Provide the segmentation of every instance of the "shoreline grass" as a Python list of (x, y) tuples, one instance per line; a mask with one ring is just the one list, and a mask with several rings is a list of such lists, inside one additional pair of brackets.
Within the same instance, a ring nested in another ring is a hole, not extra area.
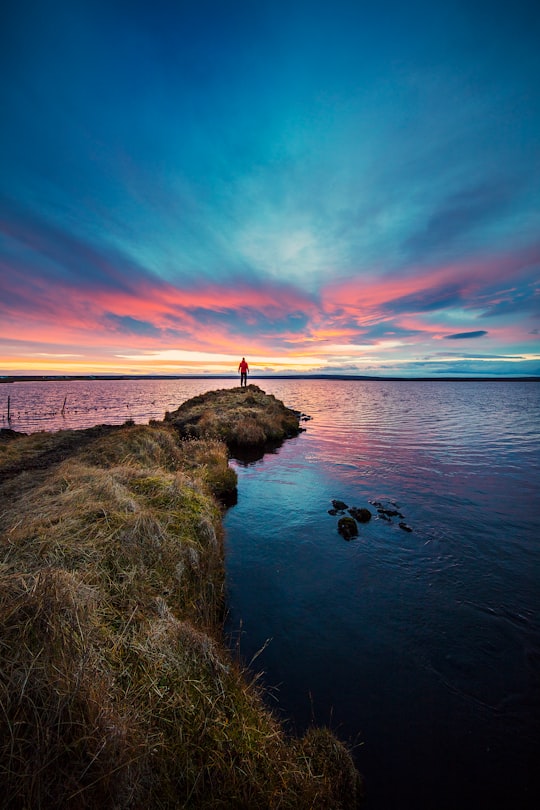
[(177, 428), (168, 420), (158, 423), (15, 437), (0, 445), (1, 548), (0, 567), (0, 784), (5, 808), (356, 808), (363, 786), (345, 747), (327, 729), (312, 729), (302, 738), (290, 738), (265, 705), (260, 688), (229, 654), (222, 640), (225, 579), (221, 498), (226, 499), (236, 487), (236, 475), (228, 466), (228, 448), (207, 430), (205, 438), (180, 438)]

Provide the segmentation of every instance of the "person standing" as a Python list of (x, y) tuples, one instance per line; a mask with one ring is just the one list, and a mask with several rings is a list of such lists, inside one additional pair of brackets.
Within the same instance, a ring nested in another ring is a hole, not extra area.
[(239, 365), (238, 370), (240, 373), (240, 386), (247, 387), (247, 375), (249, 371), (249, 367), (246, 361), (244, 356)]

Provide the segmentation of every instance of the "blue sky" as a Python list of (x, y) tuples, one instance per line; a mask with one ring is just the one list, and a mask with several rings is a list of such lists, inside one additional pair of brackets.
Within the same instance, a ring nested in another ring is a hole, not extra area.
[(163, 373), (235, 372), (240, 355), (247, 355), (254, 371), (435, 375), (539, 374), (540, 164), (540, 11), (537, 3), (313, 2), (54, 2), (9, 2), (3, 8), (0, 30), (0, 372)]

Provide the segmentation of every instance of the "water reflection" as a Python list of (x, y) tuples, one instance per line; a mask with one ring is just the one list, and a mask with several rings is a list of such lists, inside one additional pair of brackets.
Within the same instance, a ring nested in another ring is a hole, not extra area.
[(99, 423), (120, 424), (130, 419), (138, 423), (146, 423), (151, 419), (163, 419), (165, 412), (174, 410), (185, 400), (214, 388), (225, 388), (237, 385), (237, 379), (222, 379), (132, 380), (63, 380), (51, 382), (15, 382), (0, 386), (0, 393), (5, 397), (2, 412), (2, 425), (7, 427), (7, 396), (11, 401), (11, 428), (23, 432), (48, 431), (89, 427)]
[[(353, 383), (299, 386), (285, 397), (277, 384), (272, 393), (313, 416), (306, 433), (257, 465), (239, 468), (239, 504), (227, 515), (230, 604), (229, 628), (236, 633), (242, 624), (241, 646), (248, 659), (271, 638), (257, 662), (270, 686), (277, 687), (276, 704), (299, 730), (314, 719), (331, 724), (353, 744), (361, 740), (357, 761), (367, 774), (371, 808), (463, 807), (532, 806), (534, 792), (531, 750), (540, 742), (537, 725), (539, 701), (533, 686), (540, 654), (539, 599), (538, 497), (539, 401), (527, 388), (442, 385), (366, 385), (355, 400)], [(347, 543), (337, 534), (337, 517), (327, 514), (332, 498), (373, 509), (373, 520), (361, 526), (358, 539)], [(395, 500), (414, 532), (403, 532), (397, 520), (383, 521), (369, 501)]]

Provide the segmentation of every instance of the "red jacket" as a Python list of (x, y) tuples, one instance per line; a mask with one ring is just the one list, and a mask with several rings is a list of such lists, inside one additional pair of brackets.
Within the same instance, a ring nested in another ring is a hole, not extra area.
[(241, 373), (245, 373), (249, 370), (248, 363), (244, 360), (242, 360), (239, 365), (238, 369)]

